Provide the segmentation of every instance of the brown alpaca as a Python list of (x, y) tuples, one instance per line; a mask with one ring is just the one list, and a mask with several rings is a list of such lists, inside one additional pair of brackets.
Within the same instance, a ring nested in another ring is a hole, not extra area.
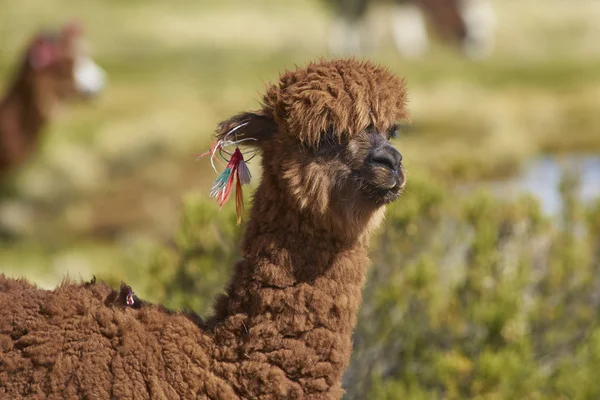
[(237, 264), (225, 294), (216, 299), (214, 315), (205, 321), (189, 313), (172, 312), (132, 297), (126, 286), (118, 293), (102, 283), (64, 283), (53, 291), (40, 290), (24, 281), (0, 277), (0, 398), (18, 399), (27, 396), (103, 399), (339, 399), (342, 395), (341, 378), (351, 356), (352, 336), (368, 262), (367, 251), (370, 233), (382, 220), (385, 205), (397, 199), (405, 182), (400, 153), (388, 143), (398, 120), (406, 117), (404, 83), (385, 69), (368, 62), (342, 60), (310, 64), (307, 68), (283, 73), (278, 84), (268, 88), (260, 111), (242, 113), (220, 124), (216, 134), (221, 137), (232, 128), (247, 123), (239, 137), (253, 137), (262, 154), (262, 178), (255, 195), (242, 246), (243, 260)]
[(482, 58), (489, 55), (493, 47), (493, 38), (496, 21), (495, 13), (490, 0), (327, 0), (333, 6), (337, 21), (332, 28), (330, 39), (330, 50), (336, 53), (349, 52), (357, 53), (361, 51), (363, 36), (359, 28), (367, 13), (369, 6), (390, 3), (392, 7), (390, 15), (392, 22), (392, 34), (398, 53), (407, 58), (421, 57), (427, 50), (429, 45), (426, 21), (440, 38), (449, 43), (459, 45), (464, 54), (470, 58)]
[(0, 178), (11, 170), (24, 162), (36, 149), (42, 132), (57, 105), (70, 99), (95, 95), (102, 89), (105, 74), (82, 51), (79, 45), (81, 37), (80, 26), (74, 23), (69, 23), (58, 32), (41, 33), (35, 36), (27, 48), (20, 64), (4, 98), (0, 102)]

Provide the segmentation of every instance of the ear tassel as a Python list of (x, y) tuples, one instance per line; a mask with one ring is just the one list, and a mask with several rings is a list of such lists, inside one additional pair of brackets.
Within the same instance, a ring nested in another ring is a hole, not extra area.
[(241, 184), (249, 184), (251, 179), (251, 174), (249, 169), (246, 163), (242, 157), (238, 166), (238, 180), (241, 181)]
[(242, 184), (238, 174), (238, 178), (236, 184), (236, 206), (237, 224), (240, 224), (242, 219), (244, 210), (243, 209), (244, 205), (243, 198), (243, 193)]
[[(236, 195), (235, 195), (237, 223), (241, 222), (244, 213), (243, 190), (242, 185), (249, 184), (251, 180), (251, 174), (243, 155), (238, 146), (236, 147), (223, 171), (216, 180), (210, 192), (210, 197), (215, 198), (218, 203), (220, 208), (229, 200), (235, 181)], [(213, 160), (218, 153), (222, 156), (222, 152), (229, 153), (223, 149), (227, 145), (236, 145), (241, 141), (254, 140), (253, 138), (247, 138), (240, 141), (231, 141), (226, 139), (229, 134), (225, 136), (225, 139), (218, 140), (212, 144), (210, 150), (197, 156), (199, 158), (209, 155), (211, 156), (211, 165), (217, 172)]]
[(231, 175), (231, 170), (230, 168), (226, 168), (220, 176), (216, 180), (214, 185), (211, 190), (210, 195), (212, 197), (216, 197), (217, 199), (222, 196), (218, 195), (223, 192), (224, 192), (225, 189), (228, 181)]

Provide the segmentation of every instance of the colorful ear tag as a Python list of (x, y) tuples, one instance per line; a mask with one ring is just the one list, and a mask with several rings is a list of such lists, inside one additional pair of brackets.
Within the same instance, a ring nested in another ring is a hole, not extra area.
[[(210, 196), (215, 198), (221, 207), (227, 202), (230, 197), (235, 181), (236, 191), (236, 207), (237, 223), (240, 224), (243, 214), (243, 192), (242, 185), (249, 184), (251, 179), (251, 175), (243, 154), (238, 146), (242, 142), (250, 140), (257, 140), (254, 138), (246, 138), (239, 140), (230, 140), (229, 136), (248, 123), (244, 123), (234, 128), (226, 134), (223, 138), (216, 141), (212, 144), (210, 150), (202, 154), (198, 155), (198, 158), (210, 155), (211, 164), (214, 170), (218, 173), (214, 163), (215, 158), (225, 169), (216, 180), (210, 192)], [(231, 154), (224, 148), (230, 146), (235, 146), (235, 150)], [(217, 154), (228, 163), (225, 165), (220, 159), (216, 157)], [(257, 154), (253, 151), (248, 161), (249, 161)], [(229, 160), (226, 159), (223, 153), (229, 155)]]
[(34, 69), (43, 69), (60, 59), (61, 54), (57, 44), (44, 37), (39, 37), (34, 42), (30, 50), (29, 57), (29, 62)]
[(126, 298), (126, 304), (130, 306), (133, 306), (135, 302), (134, 298), (134, 294), (130, 287), (128, 287), (128, 292)]

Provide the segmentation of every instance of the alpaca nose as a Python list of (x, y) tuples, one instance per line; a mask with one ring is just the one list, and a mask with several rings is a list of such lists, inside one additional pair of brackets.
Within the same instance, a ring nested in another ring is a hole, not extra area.
[(390, 169), (393, 171), (397, 172), (401, 165), (402, 160), (402, 156), (400, 152), (390, 145), (386, 143), (386, 145), (378, 147), (371, 151), (370, 163), (376, 165)]

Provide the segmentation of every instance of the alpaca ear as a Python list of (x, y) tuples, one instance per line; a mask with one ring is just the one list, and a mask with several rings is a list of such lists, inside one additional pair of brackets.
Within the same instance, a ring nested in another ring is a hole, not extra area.
[(72, 38), (76, 38), (82, 36), (83, 32), (83, 27), (80, 21), (75, 19), (73, 19), (63, 25), (62, 29), (62, 33), (65, 37)]
[[(256, 144), (260, 147), (262, 143), (270, 139), (277, 131), (277, 125), (272, 117), (267, 115), (261, 111), (256, 112), (244, 112), (236, 115), (218, 124), (216, 132), (217, 139), (222, 139), (230, 132), (235, 135), (236, 140), (247, 138), (252, 138), (256, 139)], [(253, 141), (249, 141), (244, 144), (252, 145)]]

